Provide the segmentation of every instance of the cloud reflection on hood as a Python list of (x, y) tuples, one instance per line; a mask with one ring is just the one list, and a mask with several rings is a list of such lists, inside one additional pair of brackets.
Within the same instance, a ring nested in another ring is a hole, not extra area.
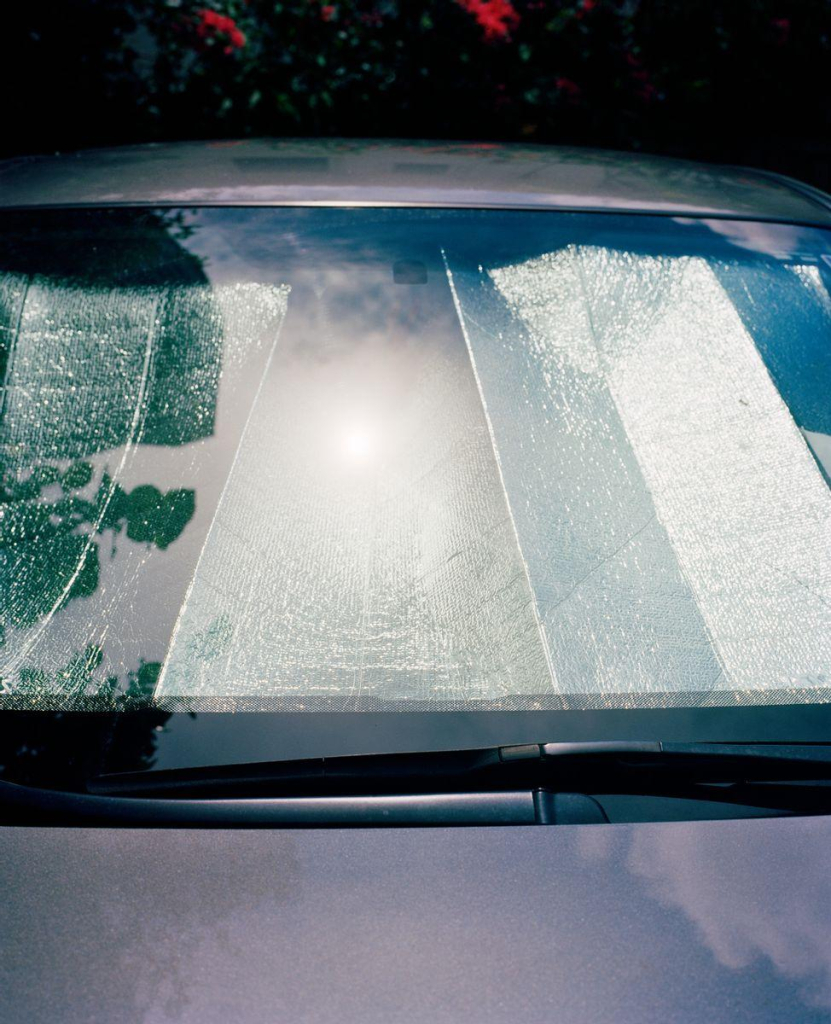
[[(815, 840), (811, 819), (796, 820), (710, 823), (704, 829), (697, 823), (647, 826), (627, 830), (583, 829), (578, 843), (584, 856), (594, 860), (621, 859), (630, 873), (646, 885), (650, 895), (667, 908), (683, 910), (721, 966), (739, 971), (765, 959), (784, 977), (800, 982), (801, 994), (808, 1004), (831, 1009), (831, 853)], [(757, 841), (748, 841), (748, 830), (758, 830)], [(782, 842), (780, 830), (788, 829), (788, 843)], [(621, 849), (619, 843), (628, 843), (628, 850)]]

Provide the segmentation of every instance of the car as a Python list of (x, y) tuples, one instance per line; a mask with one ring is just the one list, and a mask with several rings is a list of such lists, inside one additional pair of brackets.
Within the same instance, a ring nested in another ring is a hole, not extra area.
[(585, 1024), (821, 1022), (831, 1018), (831, 197), (773, 173), (622, 153), (520, 145), (306, 139), (162, 143), (0, 162), (0, 987), (3, 1024), (498, 1022)]

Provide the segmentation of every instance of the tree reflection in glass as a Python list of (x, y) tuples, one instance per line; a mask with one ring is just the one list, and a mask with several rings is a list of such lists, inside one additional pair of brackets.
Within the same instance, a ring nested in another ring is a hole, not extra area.
[[(92, 211), (57, 213), (36, 221), (10, 214), (0, 249), (0, 646), (0, 698), (5, 707), (135, 706), (150, 701), (181, 590), (198, 547), (198, 536), (183, 554), (170, 557), (169, 548), (184, 534), (197, 513), (196, 486), (205, 463), (204, 442), (215, 435), (223, 349), (236, 344), (232, 357), (264, 354), (263, 339), (244, 332), (257, 316), (269, 327), (282, 316), (283, 299), (250, 287), (220, 295), (205, 275), (201, 259), (184, 248), (191, 231), (180, 213)], [(229, 341), (229, 314), (238, 331)], [(239, 423), (229, 414), (232, 435)], [(254, 365), (244, 383), (258, 376)]]

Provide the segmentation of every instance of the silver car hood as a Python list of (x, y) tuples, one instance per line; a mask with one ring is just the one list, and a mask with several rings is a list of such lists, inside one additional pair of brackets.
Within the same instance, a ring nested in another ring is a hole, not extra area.
[(119, 1024), (177, 1022), (208, 1024), (291, 1024), (329, 1022), (432, 1024), (516, 1020), (557, 1024), (673, 1022), (802, 1022), (831, 1020), (831, 818), (633, 825), (468, 829), (294, 831), (125, 830), (0, 828), (0, 1019), (6, 1024)]

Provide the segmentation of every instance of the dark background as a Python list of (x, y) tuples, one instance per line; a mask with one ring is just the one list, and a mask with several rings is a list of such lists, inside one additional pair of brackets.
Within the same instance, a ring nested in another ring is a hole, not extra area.
[(4, 114), (0, 156), (139, 141), (255, 135), (328, 135), (511, 140), (605, 146), (761, 166), (791, 174), (825, 188), (831, 188), (831, 0), (497, 0), (287, 0), (28, 0), (2, 8)]

